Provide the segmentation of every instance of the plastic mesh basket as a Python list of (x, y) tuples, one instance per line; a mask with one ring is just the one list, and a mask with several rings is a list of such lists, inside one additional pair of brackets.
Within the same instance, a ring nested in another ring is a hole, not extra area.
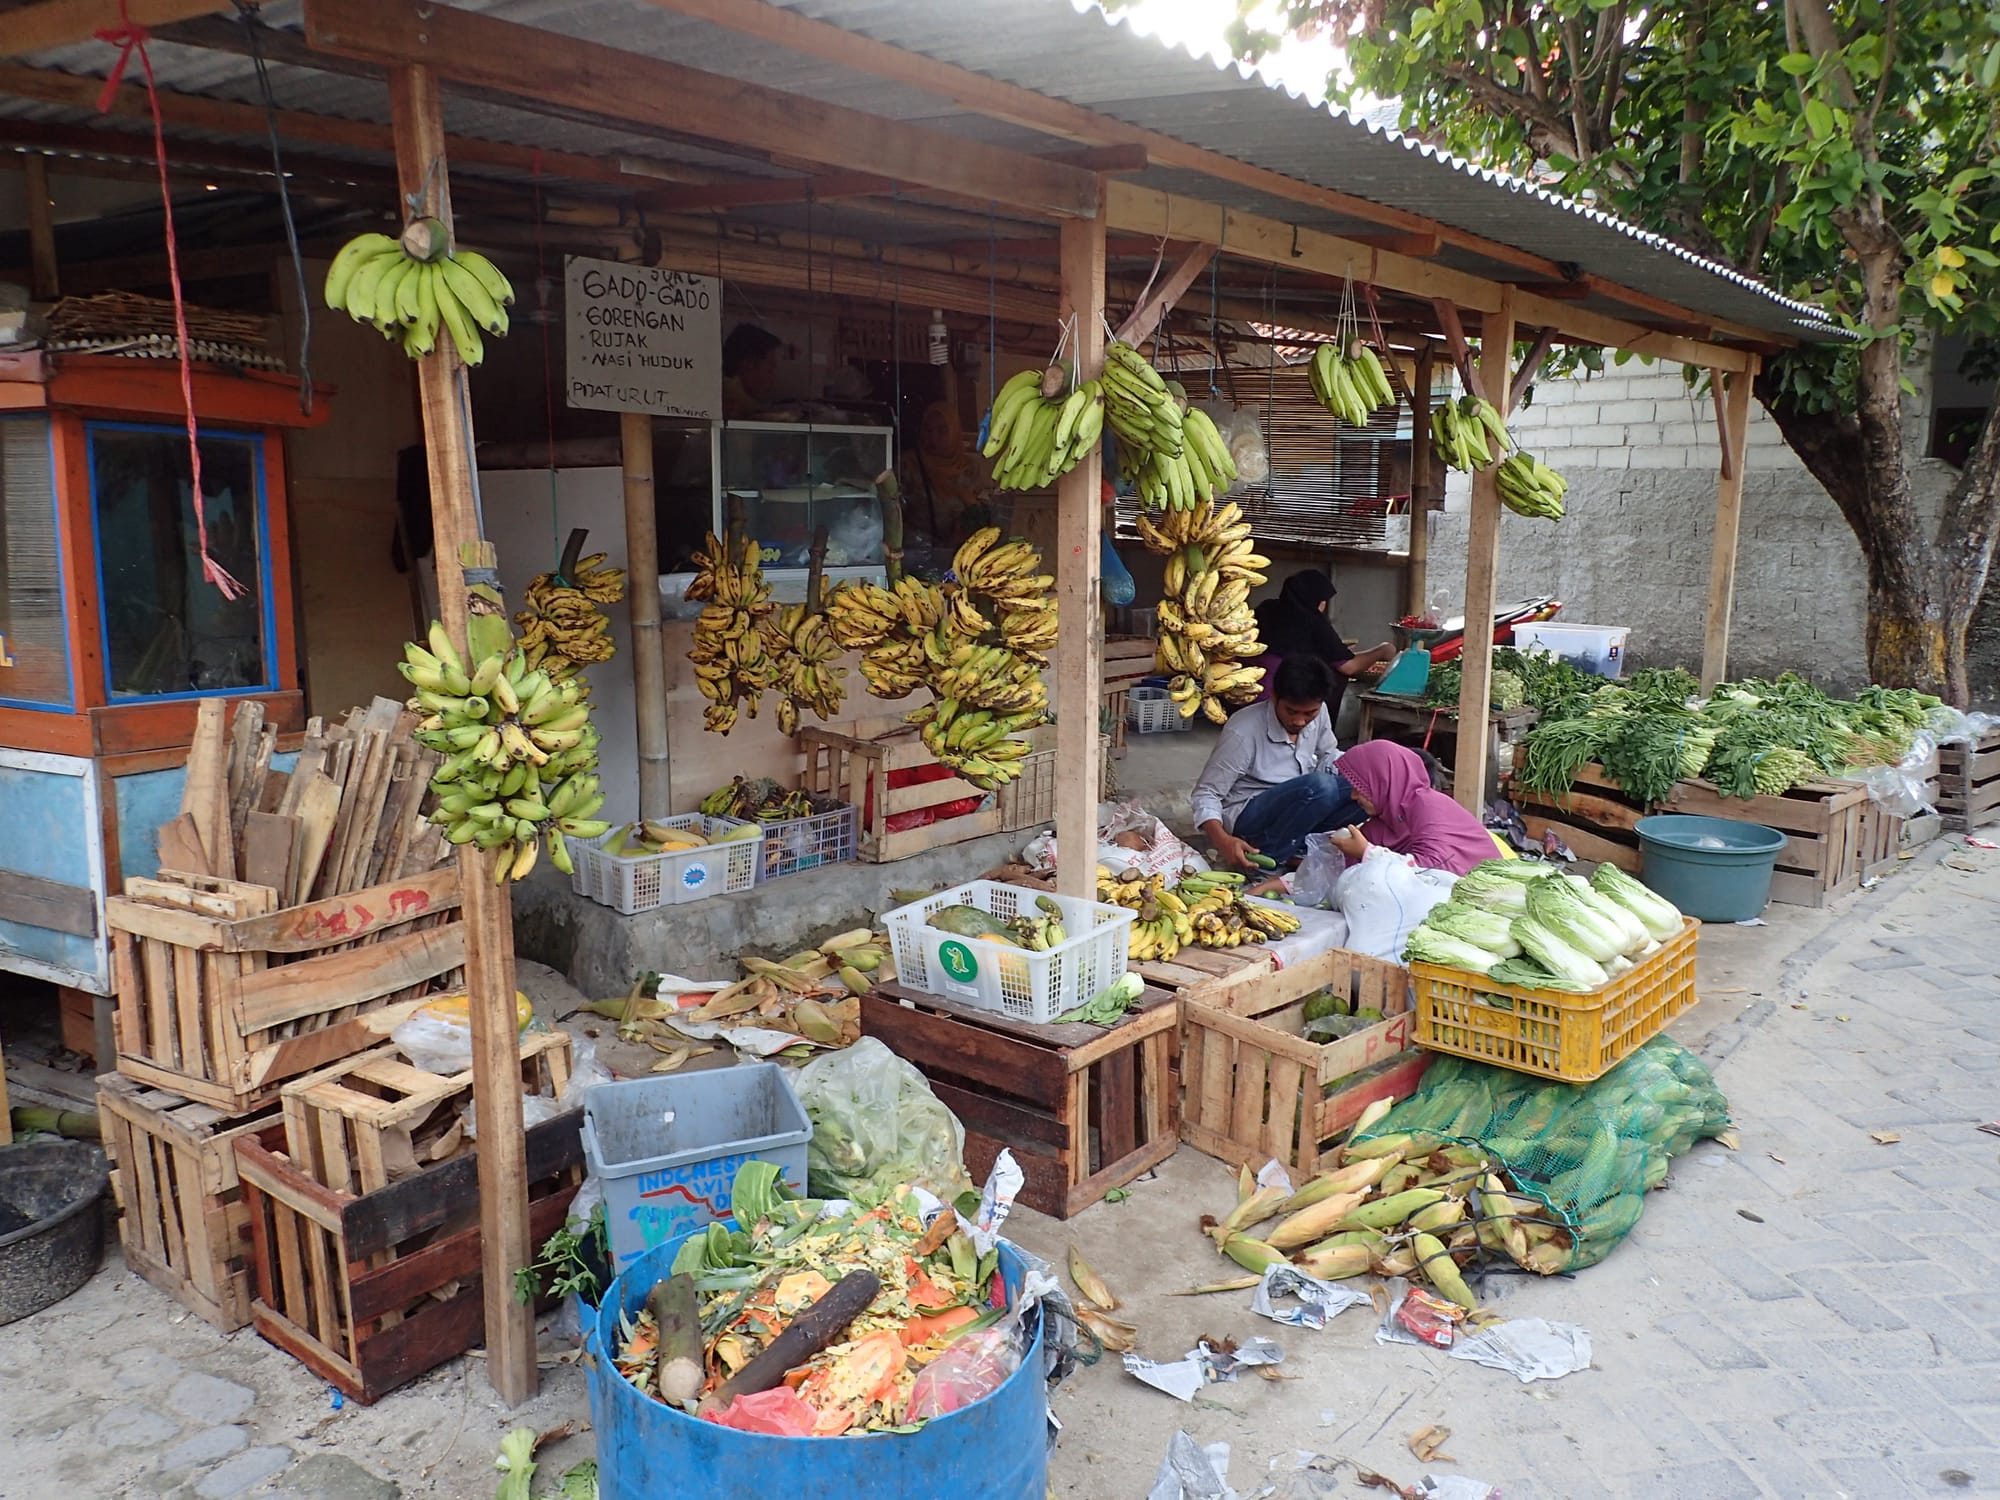
[(1129, 726), (1135, 733), (1146, 734), (1186, 730), (1191, 727), (1192, 719), (1182, 715), (1166, 689), (1142, 686), (1136, 686), (1128, 690), (1126, 698), (1126, 718)]
[(764, 835), (760, 880), (769, 880), (818, 867), (856, 860), (858, 809), (851, 805), (814, 797), (816, 812), (805, 817), (761, 823)]
[[(763, 861), (764, 832), (755, 824), (696, 813), (649, 821), (669, 829), (698, 831), (711, 840), (709, 845), (679, 852), (635, 856), (608, 853), (605, 847), (618, 830), (614, 829), (596, 840), (571, 842), (575, 872), (571, 881), (575, 892), (628, 915), (719, 894), (748, 890), (756, 883)], [(721, 835), (747, 827), (753, 833), (725, 842), (713, 842)]]
[(888, 913), (884, 920), (893, 948), (898, 983), (1035, 1024), (1045, 1023), (1092, 998), (1126, 973), (1130, 932), (1136, 914), (1125, 908), (1059, 896), (1046, 897), (1058, 906), (1068, 938), (1041, 952), (954, 934), (928, 925), (930, 916), (949, 906), (969, 905), (1005, 922), (1017, 914), (1040, 915), (1043, 892), (987, 881), (972, 881)]

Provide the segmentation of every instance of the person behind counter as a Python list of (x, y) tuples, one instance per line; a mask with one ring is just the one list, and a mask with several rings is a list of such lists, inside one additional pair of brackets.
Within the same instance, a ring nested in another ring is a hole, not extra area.
[(1301, 857), (1307, 835), (1359, 823), (1368, 816), (1335, 766), (1341, 756), (1326, 705), (1333, 675), (1317, 655), (1293, 655), (1277, 669), (1272, 697), (1253, 703), (1230, 716), (1194, 788), (1192, 798), (1194, 821), (1224, 865), (1248, 870), (1258, 854), (1283, 866)]
[(900, 474), (908, 519), (936, 544), (946, 546), (968, 535), (984, 517), (981, 469), (949, 402), (937, 399), (923, 410), (916, 443), (905, 450)]
[(725, 420), (750, 419), (769, 406), (778, 381), (778, 357), (784, 341), (764, 329), (749, 323), (739, 323), (724, 340), (722, 351), (722, 403)]
[(1369, 822), (1332, 831), (1330, 840), (1351, 865), (1361, 862), (1372, 844), (1413, 858), (1418, 867), (1462, 875), (1496, 855), (1496, 843), (1477, 818), (1449, 796), (1433, 788), (1429, 769), (1417, 751), (1389, 741), (1375, 740), (1352, 747), (1340, 757), (1339, 766), (1357, 804), (1368, 814)]
[(1358, 654), (1347, 645), (1328, 617), (1330, 603), (1337, 591), (1329, 575), (1316, 569), (1303, 569), (1288, 576), (1277, 595), (1258, 604), (1256, 611), (1259, 633), (1268, 657), (1286, 660), (1307, 654), (1324, 662), (1334, 677), (1326, 700), (1329, 717), (1337, 726), (1347, 682), (1386, 664), (1394, 654), (1391, 644), (1383, 643)]

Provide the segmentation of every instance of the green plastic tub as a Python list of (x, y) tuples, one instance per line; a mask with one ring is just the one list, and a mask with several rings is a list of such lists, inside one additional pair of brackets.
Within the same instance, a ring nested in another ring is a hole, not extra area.
[(1777, 856), (1787, 844), (1786, 834), (1761, 825), (1697, 815), (1661, 814), (1640, 819), (1636, 825), (1643, 856), (1642, 881), (1689, 916), (1709, 923), (1742, 921), (1757, 916), (1767, 903)]

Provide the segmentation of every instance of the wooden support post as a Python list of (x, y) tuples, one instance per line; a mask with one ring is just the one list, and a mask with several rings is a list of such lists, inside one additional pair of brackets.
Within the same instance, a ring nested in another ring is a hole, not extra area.
[(23, 155), (24, 189), (28, 221), (32, 297), (40, 301), (54, 301), (60, 296), (59, 279), (47, 174), (47, 157), (31, 152)]
[[(1058, 889), (1062, 894), (1090, 900), (1095, 888), (1095, 853), (1101, 753), (1099, 722), (1101, 679), (1101, 464), (1096, 449), (1059, 480), (1056, 532), (1056, 597), (1059, 624), (1054, 663), (1057, 683), (1057, 793)], [(1102, 214), (1090, 218), (1064, 220), (1061, 231), (1059, 317), (1066, 322), (1073, 318), (1077, 360), (1086, 376), (1102, 365), (1104, 341), (1105, 232)]]
[(1421, 616), (1426, 610), (1425, 596), (1428, 588), (1428, 528), (1434, 460), (1430, 431), (1432, 411), (1431, 392), (1434, 370), (1434, 353), (1427, 339), (1419, 349), (1412, 392), (1412, 435), (1410, 481), (1410, 532), (1406, 570), (1406, 613)]
[(639, 814), (647, 818), (662, 818), (670, 813), (670, 775), (666, 713), (666, 670), (661, 629), (653, 427), (647, 414), (627, 412), (620, 417), (625, 515), (627, 599), (631, 629), (639, 772)]
[[(474, 1063), (484, 1311), (488, 1378), (504, 1402), (517, 1406), (535, 1395), (538, 1380), (533, 1309), (514, 1296), (514, 1272), (532, 1260), (515, 1001), (516, 987), (510, 891), (492, 880), (495, 855), (466, 846), (460, 852)], [(490, 567), (492, 549), (481, 541), (474, 487), (472, 426), (464, 367), (450, 339), (440, 336), (436, 352), (417, 362), (429, 478), (441, 620), (461, 652), (466, 642), (469, 558)], [(427, 216), (452, 224), (439, 89), (430, 69), (408, 65), (391, 73), (391, 102), (398, 170), (406, 217)]]
[[(1471, 508), (1464, 604), (1464, 647), (1454, 785), (1455, 798), (1476, 816), (1483, 814), (1488, 764), (1488, 736), (1477, 731), (1488, 719), (1492, 657), (1492, 622), (1496, 607), (1501, 512), (1496, 465), (1474, 472), (1471, 485)], [(1505, 418), (1509, 411), (1510, 373), (1515, 325), (1512, 288), (1503, 286), (1499, 312), (1483, 319), (1478, 379)]]
[(1138, 345), (1151, 335), (1214, 257), (1215, 249), (1212, 245), (1198, 244), (1188, 250), (1163, 281), (1155, 283), (1117, 330), (1117, 338)]
[(1741, 510), (1749, 407), (1756, 371), (1755, 361), (1749, 373), (1725, 377), (1720, 370), (1709, 373), (1720, 394), (1717, 401), (1721, 457), (1701, 672), (1702, 692), (1709, 693), (1726, 677)]

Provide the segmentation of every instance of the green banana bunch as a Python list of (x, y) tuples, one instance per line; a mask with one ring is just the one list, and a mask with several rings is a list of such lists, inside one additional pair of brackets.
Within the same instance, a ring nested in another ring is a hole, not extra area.
[(1333, 415), (1352, 426), (1366, 426), (1374, 410), (1395, 405), (1397, 400), (1384, 368), (1374, 349), (1358, 338), (1351, 337), (1340, 343), (1319, 344), (1309, 367), (1309, 378), (1315, 398)]
[(1564, 515), (1567, 481), (1537, 458), (1518, 449), (1500, 462), (1496, 471), (1496, 481), (1499, 497), (1508, 509), (1525, 516), (1558, 520)]
[[(1098, 443), (1105, 420), (1105, 402), (1101, 380), (1086, 381), (1061, 396), (1045, 397), (1046, 376), (1031, 369), (1013, 377), (996, 396), (988, 421), (988, 436), (981, 453), (997, 460), (993, 474), (1001, 489), (1022, 490), (1038, 488), (1072, 470)], [(1049, 371), (1059, 380), (1061, 372)]]
[(513, 287), (488, 258), (472, 250), (446, 250), (434, 259), (412, 257), (401, 239), (373, 232), (357, 236), (340, 249), (329, 268), (323, 294), (329, 307), (375, 327), (385, 338), (400, 339), (407, 355), (418, 359), (435, 351), (440, 328), (450, 335), (465, 365), (477, 366), (484, 358), (482, 333), (503, 337), (509, 326), (504, 308), (514, 301)]
[(1514, 445), (1497, 410), (1487, 400), (1468, 394), (1455, 401), (1446, 401), (1433, 412), (1431, 427), (1434, 450), (1448, 467), (1467, 473), (1488, 468)]
[(1105, 406), (1105, 421), (1116, 434), (1121, 452), (1129, 451), (1137, 462), (1157, 453), (1169, 458), (1179, 457), (1184, 444), (1184, 392), (1178, 398), (1167, 382), (1132, 345), (1115, 340), (1106, 347), (1101, 383)]
[(556, 681), (528, 664), (502, 613), (480, 613), (468, 619), (468, 652), (461, 655), (440, 622), (432, 622), (425, 645), (407, 644), (399, 670), (415, 690), (407, 705), (422, 716), (414, 735), (419, 744), (445, 757), (429, 781), (435, 801), (429, 818), (452, 844), (499, 850), (495, 883), (524, 878), (533, 868), (545, 841), (555, 867), (567, 874), (574, 868), (566, 839), (600, 837), (611, 825), (593, 817), (605, 801), (595, 771), (599, 738), (579, 679)]

